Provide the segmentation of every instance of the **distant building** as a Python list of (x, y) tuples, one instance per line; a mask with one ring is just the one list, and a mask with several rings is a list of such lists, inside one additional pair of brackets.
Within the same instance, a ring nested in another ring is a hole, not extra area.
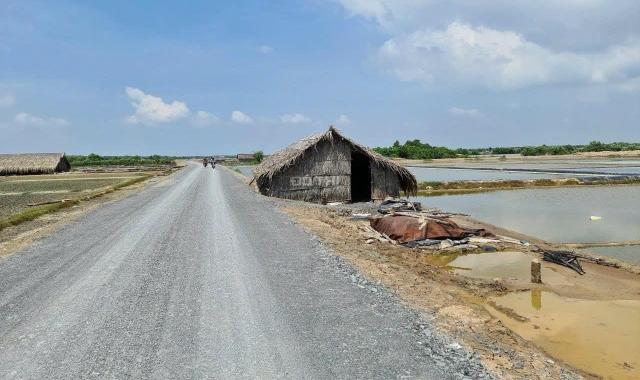
[(254, 161), (254, 154), (252, 153), (240, 153), (236, 155), (236, 159), (241, 162)]
[(402, 191), (410, 196), (417, 192), (417, 182), (412, 173), (405, 168), (341, 135), (335, 128), (331, 127), (327, 132), (305, 138), (270, 156), (254, 169), (254, 179), (261, 193), (270, 196), (316, 202), (347, 201), (358, 202), (384, 198), (388, 196), (398, 197)]
[(217, 163), (219, 162), (223, 162), (227, 161), (227, 157), (223, 155), (216, 155), (212, 157), (215, 159), (213, 160)]
[(48, 174), (69, 171), (71, 167), (64, 153), (29, 153), (27, 154), (0, 154), (0, 175), (18, 175), (41, 174)]

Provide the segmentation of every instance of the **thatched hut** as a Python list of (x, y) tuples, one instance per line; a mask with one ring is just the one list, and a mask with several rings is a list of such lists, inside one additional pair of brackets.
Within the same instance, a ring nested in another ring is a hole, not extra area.
[(252, 153), (240, 153), (236, 155), (236, 159), (240, 162), (250, 162), (255, 160), (255, 155)]
[(27, 154), (0, 154), (0, 175), (17, 175), (40, 174), (47, 174), (59, 172), (69, 171), (71, 167), (64, 153), (31, 153)]
[(384, 199), (389, 196), (396, 197), (402, 192), (415, 195), (417, 188), (416, 179), (407, 169), (345, 137), (331, 126), (327, 132), (307, 137), (268, 157), (254, 170), (254, 180), (263, 195), (316, 202), (350, 201), (355, 202)]

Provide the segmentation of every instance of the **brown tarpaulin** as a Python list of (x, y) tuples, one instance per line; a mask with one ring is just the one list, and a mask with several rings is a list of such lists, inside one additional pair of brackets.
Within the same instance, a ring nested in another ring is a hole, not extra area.
[(369, 222), (375, 230), (401, 243), (428, 238), (429, 239), (449, 239), (458, 240), (470, 236), (493, 236), (490, 233), (482, 229), (466, 229), (449, 220), (420, 219), (415, 217), (395, 215), (397, 216), (390, 215), (380, 218), (373, 219)]

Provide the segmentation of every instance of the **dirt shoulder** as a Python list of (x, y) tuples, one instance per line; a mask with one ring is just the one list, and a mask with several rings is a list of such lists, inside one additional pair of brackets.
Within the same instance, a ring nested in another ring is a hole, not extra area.
[[(418, 250), (376, 241), (370, 245), (366, 243), (359, 226), (369, 222), (352, 220), (347, 216), (351, 211), (302, 204), (298, 202), (285, 202), (282, 209), (304, 227), (321, 238), (337, 253), (372, 279), (378, 280), (410, 306), (419, 310), (440, 328), (463, 342), (471, 349), (478, 353), (486, 367), (500, 378), (524, 378), (547, 379), (581, 377), (598, 378), (593, 375), (571, 368), (560, 361), (552, 358), (532, 343), (522, 338), (507, 328), (487, 311), (486, 304), (489, 298), (520, 290), (531, 289), (550, 290), (560, 295), (593, 299), (611, 299), (622, 296), (632, 299), (640, 299), (640, 281), (637, 275), (624, 270), (588, 263), (583, 265), (588, 275), (582, 276), (564, 268), (553, 268), (553, 264), (543, 263), (544, 267), (550, 268), (553, 272), (544, 285), (535, 285), (517, 278), (477, 279), (457, 275), (446, 265), (451, 259), (445, 256), (426, 254)], [(485, 228), (495, 233), (529, 241), (533, 243), (528, 249), (518, 249), (535, 258), (540, 256), (532, 251), (534, 244), (546, 244), (539, 240), (479, 222), (470, 218), (459, 217), (455, 220), (464, 226)]]
[(93, 210), (105, 204), (117, 201), (132, 195), (149, 186), (163, 182), (172, 178), (172, 174), (181, 169), (179, 166), (172, 172), (157, 173), (141, 182), (136, 182), (124, 187), (120, 187), (100, 194), (92, 198), (75, 203), (71, 207), (62, 208), (56, 211), (42, 215), (35, 219), (21, 223), (17, 225), (4, 228), (0, 230), (0, 259), (8, 256), (19, 251), (32, 244), (39, 239), (53, 233), (66, 224)]

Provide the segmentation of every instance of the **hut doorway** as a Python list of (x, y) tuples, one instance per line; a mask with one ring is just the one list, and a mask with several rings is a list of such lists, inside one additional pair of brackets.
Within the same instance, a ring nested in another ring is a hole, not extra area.
[(369, 156), (354, 150), (351, 154), (351, 202), (357, 202), (370, 201), (372, 193), (371, 188), (371, 168)]

